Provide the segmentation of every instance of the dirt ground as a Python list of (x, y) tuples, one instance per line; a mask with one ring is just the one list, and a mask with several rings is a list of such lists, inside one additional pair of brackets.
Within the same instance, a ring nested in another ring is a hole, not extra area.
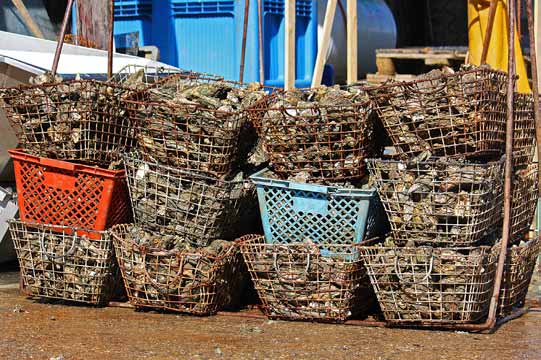
[(137, 312), (132, 309), (115, 307), (103, 308), (43, 304), (20, 295), (17, 286), (17, 273), (0, 273), (0, 359), (7, 359), (126, 359), (309, 359), (541, 359), (541, 311), (533, 311), (500, 327), (495, 334), (469, 334), (461, 332), (444, 332), (378, 328), (366, 328), (355, 326), (274, 321), (221, 316), (197, 317), (149, 312)]

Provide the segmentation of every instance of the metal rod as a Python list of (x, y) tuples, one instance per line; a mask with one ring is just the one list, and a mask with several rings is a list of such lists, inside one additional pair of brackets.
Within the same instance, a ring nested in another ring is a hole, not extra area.
[(522, 2), (521, 0), (517, 0), (517, 21), (516, 19), (517, 25), (517, 33), (519, 41), (520, 44), (521, 40), (521, 14)]
[(264, 63), (263, 32), (263, 15), (262, 17), (263, 11), (262, 0), (258, 0), (258, 40), (259, 44), (258, 48), (259, 56), (259, 82), (263, 85), (265, 81)]
[(508, 32), (509, 36), (508, 47), (508, 77), (507, 100), (506, 147), (505, 167), (504, 190), (504, 208), (503, 231), (501, 243), (501, 248), (499, 256), (493, 293), (490, 306), (488, 318), (491, 320), (496, 318), (500, 290), (502, 282), (508, 245), (510, 234), (512, 199), (513, 156), (514, 118), (514, 101), (516, 64), (515, 53), (515, 0), (510, 0), (508, 3)]
[(243, 26), (243, 30), (242, 47), (241, 54), (240, 69), (239, 82), (243, 83), (244, 77), (245, 60), (246, 48), (246, 43), (248, 24), (249, 16), (250, 0), (245, 0), (244, 22)]
[(108, 57), (107, 78), (111, 79), (113, 75), (113, 55), (114, 33), (114, 0), (109, 0), (109, 6), (108, 27), (109, 31), (108, 52)]
[(64, 16), (61, 28), (61, 31), (58, 37), (57, 47), (56, 48), (52, 66), (51, 71), (52, 75), (55, 76), (58, 68), (59, 61), (63, 46), (69, 18), (72, 10), (73, 0), (69, 0), (67, 6)]
[(483, 41), (483, 45), (480, 64), (486, 64), (487, 54), (488, 56), (488, 50), (493, 29), (495, 18), (498, 0), (491, 0), (490, 5), (489, 14), (486, 32)]
[[(530, 58), (531, 70), (534, 111), (536, 135), (537, 153), (538, 162), (541, 158), (541, 116), (539, 100), (539, 90), (538, 81), (539, 83), (538, 75), (539, 77), (537, 63), (536, 34), (534, 30), (533, 7), (532, 0), (527, 0), (526, 8), (528, 23), (530, 54)], [(538, 177), (539, 181), (538, 186), (538, 197), (541, 196), (541, 171), (538, 171)]]

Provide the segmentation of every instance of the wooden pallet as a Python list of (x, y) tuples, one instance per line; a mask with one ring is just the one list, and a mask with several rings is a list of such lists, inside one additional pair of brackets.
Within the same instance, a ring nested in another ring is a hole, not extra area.
[(452, 66), (459, 65), (465, 62), (467, 55), (467, 47), (418, 47), (414, 48), (386, 49), (376, 49), (376, 58), (377, 74), (367, 74), (367, 81), (375, 83), (383, 82), (392, 79), (400, 81), (404, 81), (413, 80), (419, 74), (398, 74), (396, 68), (396, 61), (422, 61), (426, 67), (441, 66)]

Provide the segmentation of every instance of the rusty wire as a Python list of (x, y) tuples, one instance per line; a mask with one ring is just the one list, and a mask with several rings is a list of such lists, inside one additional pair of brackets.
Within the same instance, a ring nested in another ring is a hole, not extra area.
[(24, 290), (29, 295), (47, 299), (57, 299), (105, 306), (115, 291), (116, 264), (114, 258), (113, 245), (107, 232), (93, 231), (55, 225), (42, 225), (18, 221), (11, 221), (9, 225), (11, 235), (19, 262)]
[(440, 325), (444, 324), (453, 325), (474, 323), (485, 319), (488, 311), (493, 288), (499, 246), (463, 247), (449, 249), (428, 247), (404, 247), (360, 246), (360, 254), (366, 268), (386, 321), (390, 324)]
[(310, 244), (266, 244), (263, 236), (249, 235), (238, 240), (240, 244), (242, 254), (262, 303), (263, 312), (271, 319), (302, 320), (340, 323), (353, 316), (365, 316), (375, 303), (373, 291), (354, 245)]
[(368, 163), (369, 169), (376, 182), (376, 186), (390, 222), (393, 236), (398, 243), (404, 244), (411, 240), (419, 244), (439, 246), (473, 246), (481, 242), (494, 231), (496, 225), (501, 224), (503, 161), (484, 164), (455, 162), (435, 159), (424, 162), (369, 159)]
[(451, 74), (428, 75), (424, 78), (408, 82), (397, 82), (367, 89), (378, 113), (400, 157), (407, 159), (428, 151), (434, 156), (458, 156), (498, 158), (504, 153), (506, 109), (505, 95), (507, 76), (504, 72), (492, 70), (486, 67), (480, 67), (473, 70), (462, 71)]
[(127, 239), (128, 225), (118, 225), (111, 229), (116, 255), (130, 303), (137, 308), (148, 308), (187, 313), (198, 315), (209, 315), (214, 314), (224, 306), (229, 305), (228, 300), (234, 296), (238, 285), (239, 271), (242, 267), (240, 252), (237, 246), (233, 244), (222, 252), (218, 254), (211, 254), (202, 249), (190, 251), (152, 249)]

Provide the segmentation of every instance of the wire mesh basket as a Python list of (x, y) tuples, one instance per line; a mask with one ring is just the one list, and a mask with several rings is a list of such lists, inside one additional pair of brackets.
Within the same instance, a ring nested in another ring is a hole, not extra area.
[(533, 106), (533, 95), (528, 94), (514, 93), (514, 127), (513, 150), (513, 160), (515, 169), (523, 169), (533, 162), (535, 147), (535, 139), (536, 135), (535, 126), (535, 112)]
[(529, 231), (533, 222), (538, 200), (538, 163), (532, 163), (526, 168), (520, 169), (515, 171), (515, 175), (513, 181), (512, 199), (511, 218), (510, 243), (513, 244), (519, 243)]
[[(41, 225), (13, 220), (8, 223), (17, 254), (24, 290), (29, 295), (49, 299), (55, 299), (99, 305), (106, 304), (115, 291), (115, 284), (116, 264), (111, 240), (108, 233), (70, 227), (60, 227), (56, 225)], [(95, 236), (87, 236), (91, 232)]]
[(212, 239), (222, 238), (232, 240), (241, 235), (243, 231), (249, 231), (250, 225), (250, 219), (257, 219), (257, 204), (254, 185), (247, 181), (242, 179), (242, 173), (239, 179), (234, 179), (230, 181), (214, 179), (201, 175), (143, 160), (139, 153), (131, 153), (124, 156), (127, 177), (135, 222), (149, 228), (157, 226), (165, 226), (172, 232), (186, 237), (192, 243), (199, 246), (207, 246)]
[(351, 317), (365, 315), (373, 307), (375, 298), (361, 261), (354, 245), (308, 244), (304, 243), (288, 244), (266, 244), (263, 236), (255, 235), (248, 235), (238, 240), (253, 282), (263, 304), (263, 310), (269, 318), (292, 320), (302, 320), (328, 322), (342, 322)]
[(137, 87), (144, 90), (150, 86), (156, 86), (158, 82), (167, 81), (167, 77), (178, 75), (196, 79), (205, 79), (217, 81), (223, 80), (223, 77), (216, 75), (195, 72), (193, 71), (179, 69), (174, 67), (159, 65), (139, 65), (131, 64), (124, 67), (114, 74), (110, 81), (117, 84), (130, 88)]
[(365, 165), (363, 160), (371, 155), (378, 156), (377, 147), (382, 154), (382, 146), (378, 141), (382, 136), (374, 132), (376, 119), (373, 115), (370, 102), (366, 96), (361, 96), (362, 90), (356, 96), (347, 91), (330, 88), (319, 100), (314, 100), (323, 89), (305, 89), (274, 93), (248, 110), (253, 124), (258, 130), (274, 171), (285, 179), (300, 172), (307, 172), (314, 182), (328, 182), (362, 178), (365, 174)]
[(138, 126), (138, 149), (149, 159), (154, 159), (163, 164), (201, 173), (205, 175), (219, 178), (229, 173), (236, 159), (240, 134), (246, 123), (246, 115), (243, 108), (265, 95), (254, 86), (247, 86), (233, 82), (222, 80), (213, 76), (177, 74), (160, 81), (138, 95), (137, 100), (125, 100), (130, 116)]
[(379, 115), (397, 151), (402, 158), (407, 159), (428, 151), (434, 156), (455, 156), (488, 157), (497, 158), (504, 153), (506, 114), (506, 89), (508, 78), (504, 72), (492, 70), (487, 67), (479, 67), (474, 69), (448, 74), (436, 70), (422, 76), (417, 80), (409, 82), (397, 82), (367, 89)]
[(238, 246), (233, 242), (222, 242), (222, 247), (200, 249), (187, 251), (155, 249), (137, 243), (141, 240), (130, 236), (131, 226), (122, 224), (112, 228), (111, 232), (118, 262), (123, 277), (126, 290), (130, 303), (137, 308), (149, 308), (188, 313), (198, 315), (209, 315), (214, 314), (228, 303), (238, 290), (239, 272), (242, 268), (242, 260)]
[(91, 80), (75, 80), (56, 83), (48, 83), (37, 85), (23, 85), (16, 87), (3, 89), (0, 93), (0, 104), (4, 109), (9, 120), (18, 137), (21, 146), (33, 155), (65, 160), (77, 160), (88, 164), (106, 167), (119, 160), (120, 154), (130, 149), (136, 144), (135, 130), (120, 99), (129, 96), (129, 91), (112, 83), (107, 83)]
[(490, 247), (488, 246), (456, 248), (450, 249), (426, 247), (408, 247), (360, 246), (359, 250), (385, 319), (389, 323), (412, 323), (426, 325), (441, 323), (455, 324), (480, 322), (487, 314), (491, 299), (499, 250), (499, 246)]
[(376, 182), (376, 187), (390, 222), (393, 236), (401, 246), (409, 241), (419, 244), (439, 246), (473, 246), (482, 241), (493, 232), (495, 226), (501, 221), (503, 174), (504, 161), (483, 164), (456, 162), (443, 159), (426, 161), (427, 162), (383, 160), (373, 159), (368, 160), (368, 167)]
[(498, 315), (502, 317), (512, 313), (513, 309), (521, 307), (524, 305), (526, 297), (541, 247), (541, 242), (538, 234), (531, 239), (517, 246), (512, 246), (508, 251), (502, 281), (499, 300)]

